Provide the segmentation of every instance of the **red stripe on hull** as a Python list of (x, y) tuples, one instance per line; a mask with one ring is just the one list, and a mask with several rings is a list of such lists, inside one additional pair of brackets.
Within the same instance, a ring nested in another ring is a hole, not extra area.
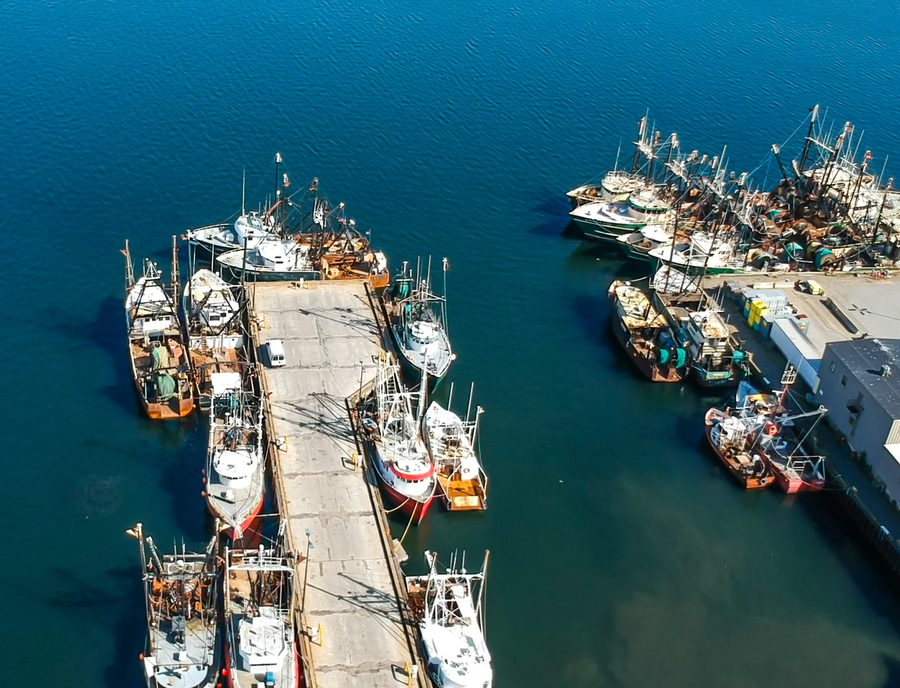
[[(257, 517), (262, 509), (265, 496), (264, 492), (253, 511), (240, 525), (241, 532), (245, 534), (252, 523)], [(225, 535), (227, 537), (234, 540), (234, 530), (231, 526), (222, 531)], [(208, 509), (214, 518), (218, 518), (220, 517), (212, 508), (208, 501), (207, 502)]]
[(825, 481), (821, 479), (811, 481), (807, 481), (799, 477), (789, 477), (785, 474), (779, 471), (771, 464), (770, 465), (775, 473), (778, 487), (788, 494), (792, 494), (809, 491), (810, 492), (821, 491), (825, 485)]
[(424, 518), (433, 500), (433, 493), (423, 502), (410, 498), (398, 492), (386, 482), (377, 471), (379, 480), (384, 492), (389, 498), (389, 509), (396, 509), (409, 517), (415, 516), (414, 522), (418, 525)]

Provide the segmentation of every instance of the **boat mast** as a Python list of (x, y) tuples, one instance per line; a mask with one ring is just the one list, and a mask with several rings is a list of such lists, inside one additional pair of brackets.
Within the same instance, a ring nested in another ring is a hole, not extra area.
[(443, 256), (442, 261), (443, 280), (441, 305), (442, 313), (442, 322), (445, 334), (448, 332), (447, 309), (446, 291), (447, 281), (447, 273), (449, 269), (449, 262), (447, 258)]
[(279, 152), (276, 152), (275, 163), (274, 193), (272, 210), (273, 208), (273, 222), (277, 223), (277, 209), (279, 201), (279, 167), (282, 162), (282, 157)]
[(148, 569), (145, 546), (143, 535), (142, 523), (137, 523), (133, 528), (126, 531), (128, 535), (138, 540), (140, 549), (140, 553), (142, 574), (142, 582), (144, 589), (145, 615), (149, 624), (152, 619), (152, 610), (150, 604), (149, 594), (150, 592), (148, 584), (149, 580)]
[(476, 605), (476, 613), (479, 619), (482, 635), (486, 640), (486, 626), (484, 610), (486, 606), (485, 597), (485, 592), (486, 578), (490, 554), (490, 550), (485, 550), (485, 555), (481, 573), (481, 579), (479, 587), (478, 598)]
[(471, 382), (470, 393), (467, 408), (466, 417), (466, 421), (468, 424), (471, 411), (472, 404), (474, 391), (474, 382)]
[(246, 169), (244, 166), (243, 170), (242, 181), (242, 196), (241, 215), (242, 217), (246, 215), (245, 204), (246, 179)]
[(641, 149), (643, 144), (646, 131), (648, 117), (646, 115), (639, 121), (639, 134), (638, 141), (634, 143), (636, 147), (632, 167), (632, 174), (636, 174), (639, 167)]
[(134, 268), (130, 253), (129, 240), (125, 239), (125, 249), (123, 250), (126, 260), (126, 291), (130, 290), (134, 285), (135, 281), (134, 274)]
[(177, 235), (173, 235), (172, 238), (172, 298), (173, 304), (177, 304), (179, 287), (178, 256)]

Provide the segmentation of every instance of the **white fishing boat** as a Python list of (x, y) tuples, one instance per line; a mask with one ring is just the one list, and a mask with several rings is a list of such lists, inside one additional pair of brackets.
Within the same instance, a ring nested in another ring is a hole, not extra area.
[(405, 388), (400, 379), (398, 366), (383, 361), (379, 367), (374, 396), (374, 406), (362, 419), (363, 426), (368, 434), (371, 460), (380, 483), (388, 499), (390, 509), (400, 511), (416, 524), (422, 520), (430, 507), (437, 488), (434, 465), (420, 436), (420, 419), (413, 413), (414, 395)]
[(685, 293), (697, 293), (700, 288), (698, 284), (697, 277), (690, 276), (668, 265), (664, 265), (656, 271), (651, 279), (650, 285), (651, 289), (662, 294), (671, 295), (677, 295)]
[(448, 511), (482, 510), (486, 508), (486, 495), (488, 478), (474, 449), (478, 431), (478, 420), (482, 412), (480, 407), (475, 408), (475, 420), (468, 420), (472, 407), (470, 394), (469, 410), (466, 420), (432, 400), (422, 419), (422, 434), (434, 465), (437, 478), (444, 494)]
[(654, 185), (641, 175), (629, 173), (623, 170), (613, 170), (606, 173), (599, 183), (587, 183), (574, 188), (566, 193), (573, 209), (585, 204), (598, 202), (615, 203), (625, 202), (629, 195), (646, 188), (650, 188)]
[(659, 196), (655, 190), (644, 189), (629, 195), (626, 203), (593, 203), (580, 206), (569, 213), (574, 222), (581, 230), (586, 239), (616, 240), (618, 236), (640, 230), (649, 223), (664, 224), (674, 219), (674, 212), (670, 204)]
[(652, 260), (649, 255), (650, 251), (661, 246), (668, 245), (672, 240), (672, 232), (663, 225), (649, 224), (637, 231), (622, 235), (617, 237), (618, 245), (627, 258), (640, 261), (647, 261)]
[(738, 274), (756, 271), (753, 267), (746, 264), (743, 256), (736, 253), (732, 245), (726, 241), (713, 242), (712, 237), (700, 234), (694, 234), (687, 240), (680, 238), (675, 240), (674, 248), (671, 242), (650, 250), (648, 255), (660, 265), (670, 265), (687, 274), (697, 274), (701, 272), (708, 274)]
[(217, 684), (221, 658), (217, 607), (219, 575), (217, 549), (218, 535), (214, 536), (203, 553), (188, 552), (183, 546), (172, 554), (161, 555), (150, 537), (144, 537), (142, 526), (139, 522), (128, 534), (139, 541), (144, 591), (147, 630), (146, 647), (140, 658), (148, 688), (211, 688)]
[(261, 510), (265, 492), (265, 471), (262, 436), (263, 414), (260, 397), (254, 391), (245, 391), (240, 373), (219, 373), (212, 376), (212, 402), (208, 440), (206, 476), (206, 497), (210, 512), (221, 521), (225, 533), (235, 540), (240, 540)]
[(220, 223), (190, 230), (185, 233), (185, 237), (191, 245), (207, 250), (214, 255), (237, 249), (247, 248), (252, 249), (264, 240), (279, 236), (271, 217), (265, 218), (256, 212), (243, 212), (233, 223)]
[(412, 612), (419, 624), (428, 675), (437, 688), (491, 688), (493, 680), (491, 656), (485, 640), (483, 608), (485, 577), (489, 554), (485, 552), (484, 564), (478, 573), (467, 573), (464, 553), (461, 559), (454, 554), (444, 573), (438, 572), (437, 554), (426, 551), (425, 557), (429, 570), (429, 575), (407, 577), (406, 582)]
[(249, 281), (276, 281), (305, 279), (314, 280), (322, 278), (318, 260), (315, 259), (312, 244), (308, 242), (302, 242), (297, 238), (266, 237), (253, 248), (231, 250), (217, 257), (217, 262), (227, 270), (233, 278), (239, 280), (243, 278)]
[(294, 570), (290, 559), (277, 549), (260, 548), (250, 550), (226, 550), (225, 601), (225, 629), (226, 645), (224, 677), (229, 688), (298, 688), (301, 676), (293, 612)]
[(244, 324), (242, 320), (242, 310), (239, 299), (242, 289), (241, 285), (230, 285), (209, 269), (199, 269), (192, 276), (186, 286), (183, 297), (183, 309), (187, 329), (188, 345), (194, 376), (195, 395), (201, 411), (207, 412), (211, 406), (212, 376), (221, 373), (244, 373), (246, 362)]
[(446, 273), (449, 265), (446, 259), (441, 262), (444, 276), (443, 295), (434, 294), (431, 287), (431, 264), (429, 259), (427, 272), (423, 280), (417, 270), (415, 276), (407, 262), (403, 263), (390, 288), (383, 296), (389, 323), (388, 332), (400, 363), (409, 379), (418, 380), (426, 376), (433, 388), (444, 378), (455, 356), (452, 350), (447, 331), (446, 300)]

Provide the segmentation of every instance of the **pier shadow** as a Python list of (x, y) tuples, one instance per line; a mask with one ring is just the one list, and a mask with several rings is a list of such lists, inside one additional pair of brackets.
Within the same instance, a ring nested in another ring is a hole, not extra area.
[(352, 309), (348, 308), (306, 309), (298, 308), (297, 311), (304, 315), (311, 316), (317, 319), (339, 323), (361, 334), (368, 336), (381, 337), (381, 333), (376, 324), (373, 318), (361, 315)]
[[(819, 531), (830, 544), (837, 560), (854, 583), (858, 591), (872, 608), (900, 634), (900, 590), (897, 586), (898, 574), (893, 571), (873, 542), (868, 539), (839, 503), (837, 493), (826, 488), (824, 492), (800, 494), (796, 506), (805, 510)], [(898, 682), (884, 684), (900, 687), (900, 662), (891, 658), (893, 675)], [(886, 597), (882, 592), (887, 588), (894, 593)]]
[[(282, 404), (292, 409), (290, 424), (295, 427), (320, 433), (330, 438), (343, 449), (346, 443), (355, 443), (355, 436), (348, 416), (346, 403), (344, 399), (324, 392), (316, 392), (309, 395), (314, 401), (314, 405), (300, 402)], [(272, 405), (277, 409), (277, 405)]]
[(343, 572), (337, 574), (362, 589), (360, 593), (345, 594), (337, 593), (309, 583), (308, 587), (329, 596), (347, 603), (370, 615), (389, 632), (401, 641), (405, 642), (402, 619), (398, 605), (398, 600), (393, 596), (380, 591), (361, 581), (357, 580)]

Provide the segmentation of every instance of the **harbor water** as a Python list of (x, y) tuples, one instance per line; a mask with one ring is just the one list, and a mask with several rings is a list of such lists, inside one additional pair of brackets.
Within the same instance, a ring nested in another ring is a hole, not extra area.
[(651, 385), (630, 368), (608, 329), (607, 285), (614, 278), (642, 276), (641, 270), (564, 235), (568, 206), (563, 192), (613, 166), (620, 139), (625, 162), (640, 118), (648, 110), (662, 132), (678, 130), (683, 150), (727, 151), (731, 169), (753, 171), (760, 184), (776, 179), (767, 148), (787, 139), (817, 102), (839, 123), (852, 118), (878, 162), (900, 153), (894, 66), (900, 38), (890, 3), (728, 3), (549, 3), (369, 1), (150, 3), (77, 2), (0, 4), (0, 197), (3, 201), (0, 283), (5, 297), (4, 467), (0, 490), (7, 532), (0, 659), (30, 686), (138, 687), (144, 631), (137, 547), (124, 530), (139, 520), (160, 544), (204, 542), (209, 526), (201, 493), (206, 421), (152, 422), (141, 417), (131, 383), (124, 338), (124, 244), (167, 265), (171, 235), (234, 216), (240, 209), (242, 172), (246, 168), (248, 197), (258, 203), (274, 183), (270, 161), (281, 151), (295, 189), (315, 178), (392, 260), (448, 256), (449, 331), (459, 358), (451, 371), (456, 409), (462, 412), (470, 381), (483, 408), (481, 448), (490, 480), (488, 510), (482, 514), (434, 513), (405, 539), (412, 572), (422, 572), (421, 551), (464, 549), (476, 563), (488, 548), (487, 631), (498, 686), (900, 686), (900, 608), (893, 580), (827, 496), (742, 492), (703, 445), (702, 413), (718, 399), (684, 386)]

